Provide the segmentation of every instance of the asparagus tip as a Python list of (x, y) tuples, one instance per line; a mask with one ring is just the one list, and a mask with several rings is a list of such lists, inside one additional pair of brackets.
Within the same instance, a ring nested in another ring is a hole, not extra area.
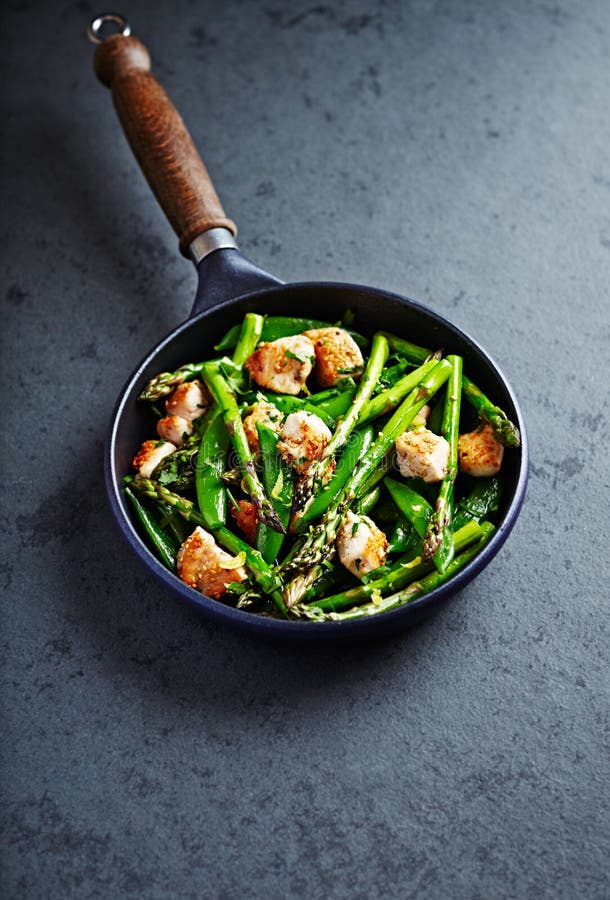
[(287, 533), (286, 529), (280, 519), (278, 515), (271, 505), (264, 510), (260, 510), (260, 521), (273, 530), (281, 534), (286, 535)]
[(521, 442), (519, 430), (515, 424), (508, 419), (503, 417), (495, 417), (491, 424), (494, 436), (498, 442), (507, 447), (519, 447)]

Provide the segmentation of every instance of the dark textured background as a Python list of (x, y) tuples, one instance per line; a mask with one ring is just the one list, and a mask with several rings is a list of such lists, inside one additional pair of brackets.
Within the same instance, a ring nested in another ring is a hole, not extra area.
[(532, 472), (527, 504), (507, 545), (486, 571), (443, 612), (414, 630), (372, 647), (319, 651), (263, 646), (206, 624), (165, 594), (128, 553), (111, 521), (102, 483), (102, 443), (114, 400), (134, 361), (188, 313), (195, 280), (121, 137), (108, 94), (93, 78), (84, 29), (95, 5), (14, 1), (3, 4), (2, 84), (6, 103), (2, 214), (3, 274), (3, 559), (2, 896), (9, 898), (410, 898), (608, 898), (605, 740), (607, 724), (608, 384), (610, 249), (610, 7), (606, 0), (540, 0), (299, 3), (125, 2), (122, 8), (152, 52), (156, 72), (181, 110), (240, 229), (244, 252), (282, 278), (362, 281), (419, 298), (479, 338), (504, 368), (521, 398), (532, 441)]

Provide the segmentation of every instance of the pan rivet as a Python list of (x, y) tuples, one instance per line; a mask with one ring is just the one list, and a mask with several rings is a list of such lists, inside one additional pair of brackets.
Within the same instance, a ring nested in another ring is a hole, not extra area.
[[(117, 14), (109, 13), (100, 15), (93, 19), (89, 25), (87, 31), (88, 38), (92, 43), (99, 44), (103, 43), (107, 38), (116, 34), (121, 34), (128, 37), (131, 33), (130, 26), (125, 18)], [(110, 25), (119, 27), (116, 29), (108, 30), (107, 34), (102, 34), (104, 26)]]

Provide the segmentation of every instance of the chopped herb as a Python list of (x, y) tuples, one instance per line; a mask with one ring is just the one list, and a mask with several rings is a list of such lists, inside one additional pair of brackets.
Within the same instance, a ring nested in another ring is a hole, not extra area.
[(307, 361), (307, 359), (304, 359), (290, 350), (291, 349), (285, 349), (285, 357), (288, 359), (292, 359), (297, 361), (303, 363)]
[(227, 592), (239, 595), (243, 594), (250, 589), (248, 584), (243, 582), (230, 582), (226, 587)]

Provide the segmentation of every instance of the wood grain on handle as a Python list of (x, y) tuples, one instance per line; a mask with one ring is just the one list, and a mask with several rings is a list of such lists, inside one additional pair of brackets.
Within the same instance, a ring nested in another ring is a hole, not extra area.
[(111, 89), (117, 113), (136, 158), (167, 217), (179, 238), (181, 252), (186, 255), (190, 244), (200, 234), (212, 228), (223, 227), (236, 234), (236, 226), (225, 214), (207, 171), (177, 110), (150, 71), (150, 56), (144, 45), (134, 38), (117, 34), (105, 40), (97, 48), (94, 59), (94, 69), (100, 81)]

